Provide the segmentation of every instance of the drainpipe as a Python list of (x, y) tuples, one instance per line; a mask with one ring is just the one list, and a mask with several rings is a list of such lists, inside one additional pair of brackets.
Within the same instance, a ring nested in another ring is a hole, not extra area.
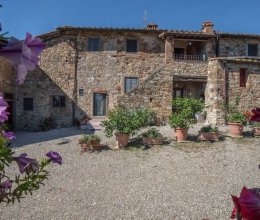
[(77, 100), (78, 83), (78, 79), (77, 75), (78, 76), (77, 72), (78, 66), (78, 53), (79, 55), (78, 48), (78, 42), (80, 34), (80, 30), (79, 33), (77, 35), (75, 42), (75, 68), (74, 73), (75, 71), (74, 80), (74, 87), (73, 94), (72, 111), (72, 124), (74, 125), (76, 117), (75, 116), (75, 115)]
[(219, 37), (217, 34), (215, 41), (216, 46), (215, 51), (215, 53), (216, 57), (219, 57)]
[[(228, 93), (229, 86), (228, 84), (229, 78), (227, 70), (227, 62), (225, 59), (224, 64), (224, 103), (227, 108), (229, 104)], [(227, 113), (225, 110), (225, 125), (227, 125)]]

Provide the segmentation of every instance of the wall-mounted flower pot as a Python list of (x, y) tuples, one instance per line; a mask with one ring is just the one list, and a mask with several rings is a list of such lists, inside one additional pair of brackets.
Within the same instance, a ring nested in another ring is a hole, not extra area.
[(143, 144), (146, 145), (161, 145), (163, 144), (163, 140), (162, 138), (158, 138), (157, 136), (157, 138), (149, 137), (143, 137)]
[(197, 138), (201, 141), (217, 141), (219, 140), (219, 136), (220, 136), (219, 132), (199, 132), (199, 137)]
[(176, 141), (178, 142), (182, 142), (187, 140), (188, 134), (188, 128), (175, 128), (175, 133)]
[(116, 136), (117, 148), (122, 148), (127, 146), (129, 139), (129, 134), (117, 133)]
[(243, 137), (243, 125), (239, 123), (230, 123), (228, 124), (229, 128), (229, 135), (232, 137)]

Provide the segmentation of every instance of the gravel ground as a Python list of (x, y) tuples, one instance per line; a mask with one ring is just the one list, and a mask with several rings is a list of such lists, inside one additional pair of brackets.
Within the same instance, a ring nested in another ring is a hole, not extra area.
[[(232, 208), (231, 194), (238, 195), (243, 186), (252, 187), (260, 187), (260, 171), (258, 167), (260, 163), (260, 139), (248, 137), (241, 139), (226, 138), (216, 143), (200, 142), (192, 142), (179, 144), (171, 140), (174, 132), (169, 127), (165, 126), (159, 128), (168, 139), (164, 146), (145, 149), (135, 141), (128, 150), (106, 150), (99, 152), (81, 154), (78, 143), (79, 135), (83, 132), (75, 128), (58, 129), (45, 132), (30, 133), (26, 132), (17, 132), (17, 138), (13, 143), (16, 153), (26, 152), (30, 155), (39, 159), (50, 150), (58, 151), (62, 155), (64, 164), (60, 166), (52, 165), (48, 167), (51, 175), (45, 186), (19, 203), (9, 206), (0, 205), (1, 219), (127, 219), (211, 219), (229, 219)], [(108, 139), (104, 137), (103, 142), (111, 147), (115, 145), (114, 139)], [(195, 126), (188, 133), (196, 135), (199, 126)], [(17, 168), (15, 164), (10, 167), (11, 172)], [(227, 128), (222, 126), (221, 130), (225, 133)], [(103, 131), (96, 132), (103, 137)]]

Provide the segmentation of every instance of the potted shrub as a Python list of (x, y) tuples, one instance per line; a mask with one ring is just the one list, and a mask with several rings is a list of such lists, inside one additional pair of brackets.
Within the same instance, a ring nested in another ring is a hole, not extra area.
[(252, 125), (252, 133), (254, 137), (260, 137), (260, 122), (254, 122)]
[(260, 137), (260, 108), (256, 108), (252, 109), (252, 116), (250, 120), (252, 123), (252, 132), (253, 136), (258, 137)]
[(163, 137), (161, 133), (155, 128), (150, 128), (150, 129), (143, 133), (142, 134), (143, 140), (143, 144), (146, 145), (162, 145), (163, 141)]
[(204, 102), (203, 104), (202, 100), (198, 100), (193, 98), (177, 98), (172, 101), (173, 111), (170, 117), (169, 118), (169, 123), (171, 127), (175, 129), (175, 133), (176, 139), (179, 143), (180, 142), (187, 140), (188, 133), (188, 129), (192, 124), (196, 123), (195, 114), (195, 113), (200, 112), (202, 111), (204, 107)]
[(239, 112), (230, 112), (227, 117), (229, 129), (229, 133), (231, 137), (241, 137), (243, 133), (243, 128), (246, 124), (247, 123), (245, 115)]
[(118, 107), (108, 113), (108, 120), (101, 122), (101, 126), (105, 127), (105, 133), (107, 137), (112, 137), (113, 134), (115, 134), (117, 143), (117, 148), (121, 148), (127, 146), (129, 139), (130, 135), (133, 135), (138, 129), (154, 122), (154, 113), (147, 109), (141, 109), (137, 110), (133, 109), (127, 109), (123, 107), (120, 106)]
[(101, 138), (97, 135), (92, 134), (86, 135), (88, 134), (83, 134), (80, 139), (79, 142), (79, 143), (81, 146), (82, 151), (91, 150), (91, 151), (95, 150), (100, 149), (101, 146), (100, 141), (101, 143)]
[(201, 141), (218, 141), (219, 137), (219, 131), (217, 126), (213, 127), (210, 125), (206, 125), (208, 126), (204, 126), (200, 129), (199, 134), (199, 138), (197, 138)]

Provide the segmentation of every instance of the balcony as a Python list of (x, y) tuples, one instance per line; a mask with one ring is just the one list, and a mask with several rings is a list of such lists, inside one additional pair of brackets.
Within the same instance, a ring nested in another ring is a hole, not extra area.
[(194, 55), (178, 54), (173, 54), (173, 59), (179, 61), (183, 61), (198, 62), (207, 62), (207, 57), (204, 53), (204, 55)]

